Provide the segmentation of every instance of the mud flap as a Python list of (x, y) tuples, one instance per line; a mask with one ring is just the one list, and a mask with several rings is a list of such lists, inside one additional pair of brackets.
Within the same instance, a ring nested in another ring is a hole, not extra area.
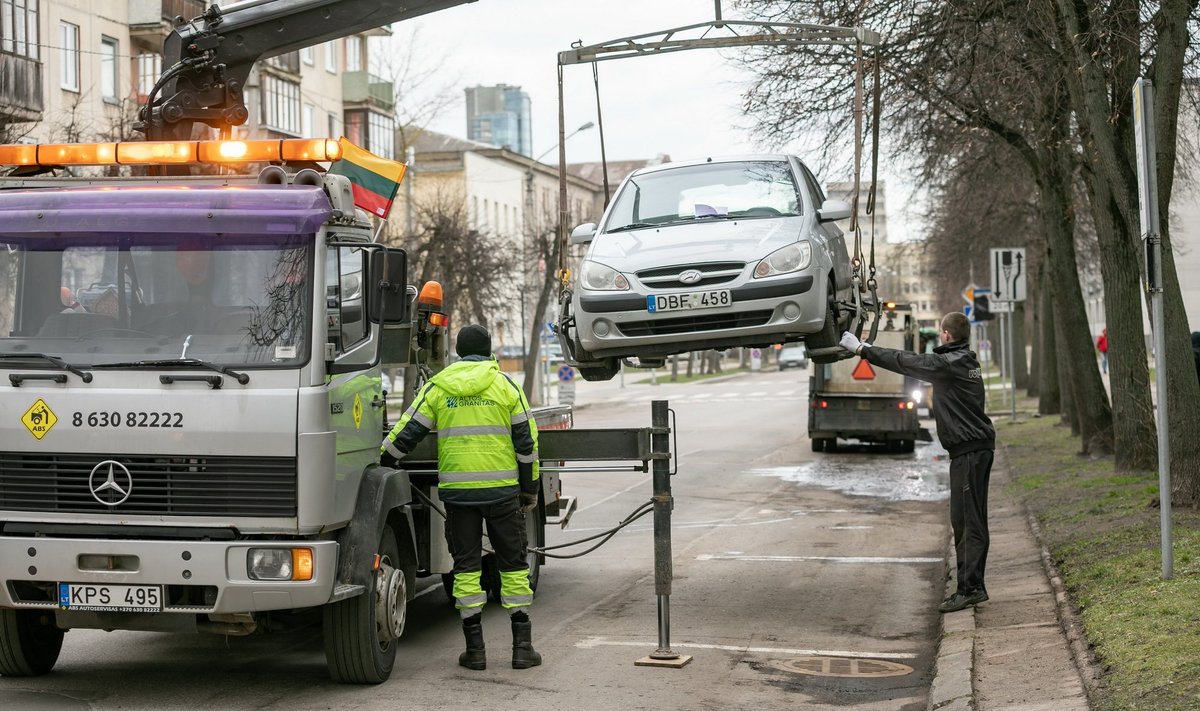
[(370, 466), (364, 472), (360, 485), (354, 513), (350, 523), (339, 536), (338, 584), (371, 586), (374, 560), (381, 530), (391, 516), (400, 516), (403, 520), (395, 532), (402, 559), (407, 549), (414, 556), (416, 539), (411, 509), (412, 497), (408, 472), (379, 466)]

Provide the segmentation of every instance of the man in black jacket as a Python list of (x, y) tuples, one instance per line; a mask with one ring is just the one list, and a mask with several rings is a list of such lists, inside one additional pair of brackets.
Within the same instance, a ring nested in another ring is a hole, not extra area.
[(995, 431), (985, 412), (985, 393), (981, 370), (976, 354), (969, 349), (970, 322), (963, 313), (951, 312), (941, 320), (941, 344), (930, 355), (873, 346), (846, 332), (841, 339), (840, 344), (876, 366), (932, 383), (934, 387), (932, 406), (939, 440), (950, 456), (951, 517), (957, 562), (957, 590), (938, 607), (941, 612), (959, 611), (987, 600), (984, 576), (989, 540), (987, 517), (987, 494), (994, 449)]

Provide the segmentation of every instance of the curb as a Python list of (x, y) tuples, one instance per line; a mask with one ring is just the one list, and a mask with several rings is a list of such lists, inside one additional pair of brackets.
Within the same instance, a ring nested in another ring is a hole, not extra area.
[[(975, 707), (973, 680), (975, 628), (975, 611), (973, 607), (957, 613), (939, 614), (939, 642), (934, 664), (934, 673), (926, 709), (930, 711), (974, 711)], [(947, 567), (943, 570), (946, 577), (946, 595), (951, 594), (956, 586), (948, 566), (953, 547), (953, 538), (948, 539), (946, 555)]]
[(1069, 646), (1074, 664), (1087, 696), (1089, 706), (1095, 707), (1102, 671), (1090, 651), (1080, 616), (1069, 596), (1056, 566), (1042, 537), (1040, 526), (1033, 514), (1026, 509), (1027, 522), (1031, 532), (1039, 546), (1043, 569), (1048, 578), (1055, 595), (1055, 606), (1060, 626)]

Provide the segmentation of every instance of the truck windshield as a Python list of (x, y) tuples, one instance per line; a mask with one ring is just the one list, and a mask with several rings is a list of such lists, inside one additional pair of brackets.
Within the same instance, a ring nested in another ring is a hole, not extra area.
[(618, 231), (631, 225), (651, 226), (684, 221), (731, 218), (763, 218), (798, 215), (801, 207), (797, 186), (788, 161), (754, 161), (709, 163), (655, 171), (631, 178), (616, 196), (604, 232)]
[(238, 236), (126, 234), (14, 235), (0, 233), (0, 354), (49, 353), (77, 366), (168, 358), (195, 358), (226, 366), (293, 366), (308, 360), (312, 287), (311, 236)]

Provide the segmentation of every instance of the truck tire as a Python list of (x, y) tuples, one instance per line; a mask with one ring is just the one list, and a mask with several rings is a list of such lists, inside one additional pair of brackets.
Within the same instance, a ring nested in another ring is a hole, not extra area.
[(915, 451), (915, 440), (909, 439), (899, 441), (898, 451), (902, 453), (911, 453)]
[(6, 610), (0, 610), (0, 676), (19, 677), (38, 676), (48, 673), (54, 666), (60, 654), (64, 632), (55, 625), (53, 612), (39, 610)]
[(811, 438), (811, 448), (813, 452), (822, 452), (824, 448), (824, 438)]
[(385, 525), (377, 550), (380, 557), (380, 567), (373, 575), (374, 584), (363, 594), (325, 606), (323, 624), (325, 653), (330, 676), (337, 682), (360, 684), (378, 684), (388, 680), (394, 664), (398, 639), (403, 630), (406, 613), (407, 593), (404, 571), (394, 567), (399, 560), (399, 550), (394, 531)]

